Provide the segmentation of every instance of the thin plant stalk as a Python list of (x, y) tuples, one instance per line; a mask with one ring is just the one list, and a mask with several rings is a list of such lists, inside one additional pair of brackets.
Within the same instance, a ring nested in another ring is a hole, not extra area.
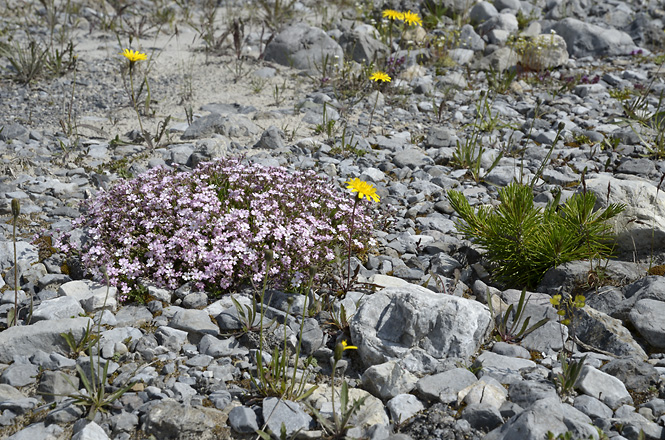
[(392, 52), (393, 48), (393, 37), (392, 33), (393, 29), (393, 19), (389, 20), (389, 52)]
[(373, 118), (378, 102), (380, 92), (377, 89), (376, 93), (377, 91), (375, 102), (371, 112), (370, 119), (368, 127), (367, 136), (371, 135), (370, 134), (371, 129), (373, 120)]
[(259, 378), (265, 387), (265, 374), (264, 374), (262, 358), (264, 341), (263, 328), (265, 309), (264, 301), (270, 267), (273, 259), (273, 252), (269, 250), (265, 252), (266, 268), (261, 294), (260, 303), (260, 312), (259, 335), (259, 351), (257, 354), (257, 362)]
[(357, 206), (362, 196), (358, 193), (355, 200), (351, 217), (349, 231), (348, 251), (347, 258), (347, 280), (345, 288), (346, 292), (350, 289), (351, 285), (351, 267), (350, 267), (352, 248), (352, 239), (353, 235), (355, 214)]
[(335, 409), (335, 400), (334, 396), (335, 392), (335, 376), (337, 364), (338, 360), (335, 358), (333, 365), (331, 377), (331, 399), (333, 418), (335, 426), (339, 426), (339, 419), (337, 413)]
[(142, 135), (148, 144), (151, 149), (152, 147), (152, 143), (150, 137), (146, 132), (143, 127), (142, 121), (138, 107), (135, 94), (133, 76), (133, 69), (134, 63), (130, 63), (129, 68), (130, 85), (132, 106), (136, 113)]
[(304, 331), (304, 324), (306, 316), (308, 313), (308, 305), (307, 301), (310, 293), (313, 280), (314, 276), (314, 272), (310, 270), (310, 277), (305, 295), (304, 303), (303, 306), (301, 323), (300, 328), (300, 336), (298, 339), (298, 344), (296, 349), (292, 380), (291, 383), (291, 387), (294, 387), (296, 383), (296, 376), (299, 360), (301, 349), (302, 340), (302, 336)]
[(14, 307), (13, 324), (8, 323), (8, 326), (17, 325), (18, 309), (18, 271), (17, 258), (16, 235), (16, 231), (17, 221), (20, 214), (20, 203), (18, 199), (12, 199), (11, 205), (13, 218), (13, 240), (14, 262), (14, 290), (15, 294), (14, 303)]

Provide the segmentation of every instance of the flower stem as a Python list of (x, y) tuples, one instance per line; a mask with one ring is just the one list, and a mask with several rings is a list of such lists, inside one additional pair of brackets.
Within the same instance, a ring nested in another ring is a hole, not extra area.
[(13, 227), (13, 239), (14, 261), (14, 290), (15, 294), (13, 324), (14, 326), (17, 325), (18, 309), (18, 274), (17, 257), (16, 236), (16, 232), (17, 216), (14, 216)]
[(138, 107), (134, 90), (133, 71), (133, 67), (134, 63), (130, 62), (129, 74), (130, 78), (131, 97), (132, 105), (136, 113), (140, 128), (141, 134), (144, 138), (148, 144), (151, 149), (152, 147), (152, 142), (149, 135), (146, 132), (143, 127), (142, 121)]
[(372, 110), (368, 127), (367, 136), (371, 135), (370, 134), (373, 118), (378, 102), (380, 92), (377, 89), (376, 93), (376, 97), (374, 105)]
[(263, 282), (260, 301), (261, 305), (259, 331), (259, 352), (257, 355), (257, 359), (258, 375), (264, 390), (266, 390), (266, 382), (265, 373), (262, 360), (263, 350), (263, 343), (264, 339), (263, 335), (264, 309), (264, 301), (268, 278), (270, 270), (271, 263), (271, 259), (266, 259), (266, 273)]
[(392, 30), (393, 32), (393, 21), (391, 18), (389, 26), (389, 54), (392, 53), (393, 48), (392, 44), (393, 40)]
[(350, 222), (349, 235), (348, 249), (347, 264), (347, 280), (346, 285), (344, 288), (344, 293), (348, 292), (351, 287), (351, 275), (350, 264), (352, 248), (352, 240), (354, 225), (355, 214), (357, 205), (360, 200), (360, 195), (359, 193), (355, 200), (351, 218)]
[(335, 396), (334, 398), (335, 390), (335, 375), (337, 363), (337, 359), (335, 359), (332, 370), (331, 379), (331, 400), (333, 416), (335, 427), (339, 427), (339, 419), (335, 409)]

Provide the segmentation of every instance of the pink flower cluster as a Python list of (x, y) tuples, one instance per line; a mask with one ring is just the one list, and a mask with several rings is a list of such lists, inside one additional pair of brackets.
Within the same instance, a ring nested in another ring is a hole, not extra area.
[[(130, 296), (135, 283), (142, 277), (172, 290), (191, 280), (198, 288), (216, 292), (223, 291), (248, 281), (261, 282), (266, 273), (265, 250), (271, 250), (275, 256), (270, 271), (270, 281), (282, 287), (297, 286), (306, 276), (311, 265), (321, 270), (333, 258), (335, 245), (345, 249), (348, 238), (348, 227), (353, 209), (353, 197), (343, 193), (331, 182), (311, 171), (303, 172), (248, 163), (240, 159), (224, 159), (203, 164), (191, 172), (178, 172), (161, 168), (152, 170), (132, 180), (122, 181), (109, 190), (86, 202), (85, 215), (75, 221), (73, 226), (85, 229), (87, 239), (79, 250), (83, 264), (94, 277), (101, 278), (105, 267), (111, 283)], [(361, 204), (356, 211), (353, 241), (357, 251), (374, 245), (372, 220)]]

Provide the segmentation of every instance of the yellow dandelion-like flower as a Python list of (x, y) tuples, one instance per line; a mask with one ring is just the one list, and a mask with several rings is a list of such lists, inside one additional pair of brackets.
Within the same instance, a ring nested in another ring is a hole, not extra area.
[(422, 21), (419, 15), (410, 11), (403, 13), (403, 17), (404, 15), (403, 21), (409, 25), (418, 25), (422, 26)]
[(377, 82), (389, 82), (391, 81), (391, 77), (387, 74), (383, 72), (379, 71), (375, 71), (369, 78), (371, 80)]
[(343, 348), (343, 350), (353, 349), (357, 349), (357, 346), (348, 345), (346, 340), (343, 340), (341, 344), (342, 344)]
[(399, 12), (395, 10), (389, 9), (385, 10), (382, 12), (383, 18), (387, 18), (391, 20), (396, 20), (403, 21), (404, 19), (404, 13)]
[(128, 59), (132, 64), (138, 61), (142, 60), (146, 60), (147, 58), (146, 54), (142, 53), (138, 51), (133, 51), (129, 49), (124, 49), (122, 53), (120, 54), (122, 55)]
[(379, 202), (380, 198), (376, 193), (376, 188), (370, 184), (357, 178), (351, 180), (346, 182), (348, 184), (347, 189), (351, 189), (352, 193), (357, 192), (357, 196), (361, 199), (365, 196), (369, 201), (370, 198), (376, 202)]
[(334, 357), (335, 361), (339, 361), (342, 357), (345, 350), (353, 349), (357, 349), (357, 347), (356, 346), (348, 345), (345, 339), (343, 341), (335, 346), (334, 355)]

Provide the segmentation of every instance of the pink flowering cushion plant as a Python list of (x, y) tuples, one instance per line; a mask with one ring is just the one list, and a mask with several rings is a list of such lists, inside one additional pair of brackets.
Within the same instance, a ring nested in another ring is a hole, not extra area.
[[(197, 288), (219, 293), (248, 281), (261, 282), (265, 274), (264, 252), (272, 249), (275, 257), (270, 269), (270, 282), (285, 288), (299, 286), (311, 266), (321, 269), (334, 259), (334, 246), (345, 247), (354, 200), (328, 180), (311, 171), (290, 171), (281, 167), (267, 167), (236, 159), (223, 159), (203, 164), (191, 172), (180, 172), (158, 168), (130, 180), (121, 181), (107, 191), (84, 203), (85, 215), (74, 221), (74, 227), (84, 228), (87, 238), (77, 250), (85, 268), (96, 278), (103, 278), (104, 266), (111, 283), (119, 288), (123, 294), (133, 296), (133, 289), (139, 279), (145, 278), (158, 285), (173, 289), (191, 280)], [(353, 244), (356, 251), (365, 251), (374, 244), (371, 217), (361, 208), (356, 210)]]

